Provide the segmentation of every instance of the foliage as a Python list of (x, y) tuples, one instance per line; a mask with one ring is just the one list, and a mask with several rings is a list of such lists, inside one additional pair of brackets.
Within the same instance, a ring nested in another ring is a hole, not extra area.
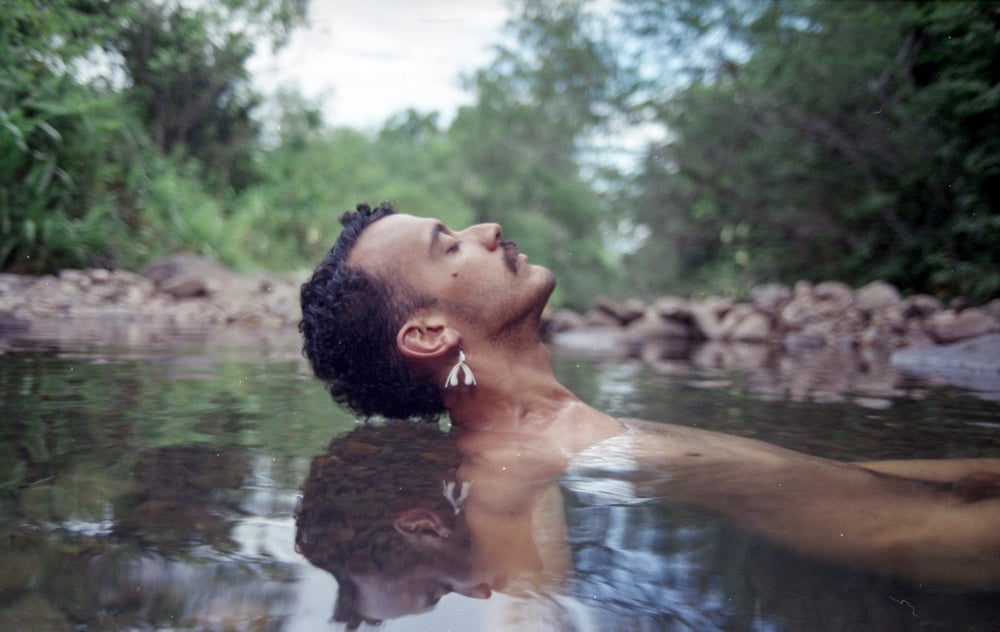
[(524, 2), (515, 29), (520, 48), (499, 48), (494, 62), (467, 80), (476, 98), (475, 105), (462, 109), (448, 132), (466, 170), (464, 179), (457, 184), (462, 195), (469, 200), (478, 221), (498, 221), (534, 262), (552, 267), (561, 281), (556, 300), (580, 307), (588, 306), (599, 293), (612, 293), (618, 270), (602, 239), (608, 229), (607, 206), (581, 168), (579, 149), (587, 134), (606, 121), (607, 83), (614, 67), (608, 51), (599, 44), (593, 32), (594, 17), (584, 12), (585, 2), (558, 3)]
[(244, 0), (237, 2), (197, 4), (191, 7), (176, 3), (165, 4), (152, 2), (139, 3), (128, 15), (128, 21), (110, 44), (119, 55), (131, 84), (124, 96), (139, 114), (145, 128), (162, 154), (171, 154), (180, 150), (199, 160), (205, 170), (207, 181), (222, 192), (229, 186), (244, 188), (254, 181), (252, 154), (260, 130), (252, 115), (260, 100), (249, 88), (250, 76), (245, 64), (254, 50), (254, 38), (264, 35), (251, 26), (264, 22), (266, 32), (279, 42), (286, 37), (288, 30), (303, 16), (304, 4), (301, 0), (276, 0), (269, 2)]
[[(254, 99), (242, 92), (247, 78), (243, 63), (249, 51), (242, 31), (219, 41), (226, 28), (270, 15), (267, 28), (279, 42), (305, 9), (299, 0), (239, 0), (192, 11), (177, 3), (123, 3), (110, 0), (60, 0), (45, 6), (28, 0), (16, 0), (0, 14), (0, 269), (35, 272), (91, 265), (137, 265), (171, 247), (206, 251), (218, 244), (230, 184), (247, 183), (248, 142), (256, 140), (256, 127), (247, 118)], [(185, 118), (185, 134), (156, 134), (171, 127), (149, 113), (153, 103), (158, 111), (181, 112), (190, 95), (177, 86), (206, 75), (214, 84), (197, 116)], [(211, 51), (205, 57), (191, 51)]]
[(0, 15), (0, 268), (27, 271), (45, 270), (68, 265), (87, 265), (109, 260), (114, 254), (105, 247), (108, 240), (124, 242), (127, 234), (128, 190), (142, 172), (142, 139), (118, 96), (101, 89), (97, 82), (78, 81), (73, 75), (78, 64), (110, 35), (117, 19), (114, 3), (62, 1), (48, 7), (31, 2), (16, 2)]
[[(883, 277), (907, 290), (984, 299), (1000, 294), (999, 117), (1000, 6), (983, 2), (897, 2), (806, 0), (617, 0), (613, 2), (518, 0), (507, 46), (498, 46), (492, 62), (464, 79), (475, 100), (445, 126), (434, 112), (401, 111), (374, 134), (324, 126), (317, 106), (289, 93), (277, 98), (278, 118), (258, 119), (261, 98), (249, 88), (246, 60), (262, 37), (279, 46), (304, 16), (305, 0), (240, 0), (176, 1), (56, 0), (45, 8), (30, 0), (15, 0), (0, 18), (0, 269), (38, 272), (85, 265), (138, 267), (157, 255), (184, 249), (215, 256), (234, 266), (284, 270), (311, 267), (337, 235), (339, 214), (361, 201), (391, 201), (404, 211), (437, 216), (456, 226), (496, 220), (534, 261), (552, 267), (560, 278), (556, 301), (584, 308), (599, 294), (723, 292), (740, 295), (757, 282), (834, 278), (856, 284)], [(631, 124), (666, 131), (631, 168), (620, 161)]]
[[(997, 198), (997, 64), (1000, 14), (993, 4), (885, 2), (670, 3), (680, 15), (653, 11), (654, 0), (623, 2), (635, 34), (654, 58), (663, 57), (665, 43), (689, 44), (708, 34), (730, 33), (729, 44), (713, 51), (714, 66), (690, 71), (691, 82), (680, 88), (650, 79), (635, 89), (643, 106), (671, 131), (670, 140), (650, 152), (636, 181), (636, 218), (651, 227), (654, 236), (632, 262), (668, 261), (669, 277), (642, 279), (647, 289), (718, 289), (738, 292), (757, 281), (837, 278), (857, 285), (881, 277), (910, 290), (988, 298), (1000, 292)], [(664, 32), (676, 36), (681, 17), (689, 27), (685, 38), (665, 39)]]

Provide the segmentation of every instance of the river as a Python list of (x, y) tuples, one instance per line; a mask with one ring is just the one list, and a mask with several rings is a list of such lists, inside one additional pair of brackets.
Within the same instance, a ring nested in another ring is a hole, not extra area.
[[(330, 620), (339, 587), (335, 579), (296, 552), (294, 512), (311, 462), (334, 437), (355, 429), (357, 420), (334, 406), (299, 355), (295, 335), (266, 336), (256, 331), (150, 331), (141, 327), (98, 325), (41, 330), (0, 340), (0, 629), (91, 630), (291, 630), (344, 629)], [(908, 630), (995, 630), (1000, 614), (998, 594), (939, 591), (803, 560), (731, 529), (713, 517), (668, 503), (603, 506), (572, 490), (563, 489), (573, 566), (566, 590), (552, 599), (562, 618), (546, 619), (545, 629)], [(901, 374), (882, 360), (818, 351), (798, 357), (778, 356), (747, 368), (725, 358), (681, 353), (656, 362), (555, 350), (554, 361), (558, 378), (593, 405), (616, 415), (666, 421), (750, 437), (837, 460), (1000, 456), (998, 393), (966, 390)], [(385, 622), (389, 630), (474, 630), (499, 627), (497, 612), (515, 598), (497, 593), (484, 601), (452, 593), (426, 611)]]

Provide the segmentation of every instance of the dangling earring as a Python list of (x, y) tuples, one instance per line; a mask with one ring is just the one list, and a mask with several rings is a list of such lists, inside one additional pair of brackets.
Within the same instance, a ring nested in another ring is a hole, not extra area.
[(456, 496), (456, 484), (454, 481), (450, 482), (442, 481), (443, 495), (449, 502), (453, 508), (456, 516), (460, 513), (462, 505), (468, 497), (472, 482), (470, 481), (463, 481)]
[(467, 386), (476, 385), (477, 383), (473, 374), (469, 366), (465, 363), (466, 357), (463, 350), (459, 347), (459, 357), (457, 362), (453, 367), (447, 377), (444, 386), (445, 388), (459, 385), (459, 371), (463, 376), (463, 383)]

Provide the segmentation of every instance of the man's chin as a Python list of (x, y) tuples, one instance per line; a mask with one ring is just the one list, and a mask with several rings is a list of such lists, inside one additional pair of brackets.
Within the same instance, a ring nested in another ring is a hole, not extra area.
[(539, 293), (544, 293), (546, 304), (549, 300), (549, 297), (551, 297), (556, 288), (556, 273), (542, 266), (535, 266), (538, 270), (542, 279), (541, 284), (540, 282), (541, 289)]
[(548, 302), (557, 284), (557, 280), (555, 274), (550, 270), (541, 266), (535, 266), (538, 270), (540, 278), (539, 286), (540, 308), (539, 314)]

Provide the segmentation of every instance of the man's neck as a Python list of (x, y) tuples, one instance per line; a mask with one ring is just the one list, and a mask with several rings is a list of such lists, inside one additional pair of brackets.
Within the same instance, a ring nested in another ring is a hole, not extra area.
[(467, 362), (476, 377), (477, 385), (452, 387), (445, 390), (444, 400), (453, 424), (468, 432), (517, 435), (546, 439), (565, 454), (575, 453), (592, 444), (622, 431), (622, 425), (616, 420), (588, 406), (557, 380), (552, 369), (550, 352), (539, 340), (515, 346), (507, 344), (471, 343), (467, 351)]
[(467, 362), (474, 374), (477, 382), (475, 386), (460, 385), (446, 389), (444, 399), (453, 423), (467, 430), (484, 430), (522, 432), (530, 433), (545, 425), (566, 406), (580, 402), (576, 396), (557, 381), (553, 372), (548, 350), (539, 342), (534, 344), (515, 347), (487, 343), (473, 344), (467, 348)]

